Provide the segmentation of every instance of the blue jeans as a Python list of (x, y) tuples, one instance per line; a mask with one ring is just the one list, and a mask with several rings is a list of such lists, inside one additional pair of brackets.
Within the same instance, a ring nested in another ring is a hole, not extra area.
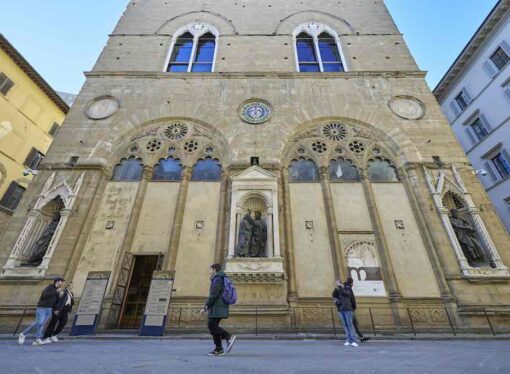
[(344, 327), (347, 342), (352, 343), (357, 341), (356, 339), (355, 330), (353, 324), (353, 311), (347, 311), (339, 311), (338, 313)]
[(34, 327), (37, 327), (35, 337), (40, 340), (43, 336), (45, 326), (47, 322), (52, 315), (52, 308), (48, 308), (36, 307), (36, 318), (34, 322), (27, 328), (22, 332), (24, 335), (28, 335)]

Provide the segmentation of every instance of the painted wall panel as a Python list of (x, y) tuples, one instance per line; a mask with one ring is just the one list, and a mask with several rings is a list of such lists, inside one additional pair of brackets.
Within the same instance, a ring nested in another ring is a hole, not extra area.
[(331, 183), (331, 189), (338, 230), (343, 231), (372, 231), (372, 226), (364, 193), (362, 183)]

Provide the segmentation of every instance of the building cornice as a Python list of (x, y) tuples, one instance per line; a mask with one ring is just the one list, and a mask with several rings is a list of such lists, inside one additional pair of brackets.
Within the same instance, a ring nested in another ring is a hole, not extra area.
[(85, 77), (90, 78), (115, 77), (126, 78), (161, 79), (223, 79), (268, 78), (291, 79), (343, 79), (372, 77), (385, 78), (425, 78), (427, 73), (423, 71), (354, 71), (338, 73), (311, 73), (289, 72), (227, 72), (205, 73), (177, 73), (155, 72), (125, 71), (94, 71), (92, 72), (85, 72)]
[(510, 8), (510, 0), (500, 0), (492, 10), (462, 51), (446, 73), (433, 91), (434, 94), (439, 101), (449, 88), (477, 54), (499, 25), (500, 21), (506, 16)]
[(64, 114), (67, 114), (69, 110), (69, 106), (65, 102), (51, 87), (20, 53), (0, 32), (0, 47), (13, 61), (47, 96)]

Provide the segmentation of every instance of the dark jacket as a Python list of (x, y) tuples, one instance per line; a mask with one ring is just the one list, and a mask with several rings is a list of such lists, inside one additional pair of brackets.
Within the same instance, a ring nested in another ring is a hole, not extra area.
[(342, 287), (338, 287), (333, 291), (332, 296), (335, 298), (338, 311), (352, 311), (356, 310), (356, 302), (354, 294), (350, 286), (345, 285)]
[(208, 313), (208, 318), (228, 318), (229, 314), (229, 305), (224, 302), (222, 296), (224, 285), (224, 278), (227, 275), (221, 271), (212, 276), (210, 288), (209, 296), (206, 302), (206, 306)]
[(38, 302), (37, 307), (46, 308), (55, 308), (57, 304), (58, 300), (58, 296), (57, 289), (54, 284), (49, 284), (43, 291)]
[[(74, 298), (73, 294), (69, 290), (65, 289), (63, 294), (62, 297), (58, 297), (58, 301), (56, 307), (54, 308), (60, 312), (68, 313), (71, 311), (74, 304)], [(68, 295), (68, 293), (71, 298), (71, 303), (70, 305), (66, 305)]]

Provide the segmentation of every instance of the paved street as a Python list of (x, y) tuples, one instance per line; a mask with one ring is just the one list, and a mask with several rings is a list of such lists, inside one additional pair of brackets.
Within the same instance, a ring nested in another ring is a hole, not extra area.
[(230, 356), (220, 357), (210, 357), (206, 355), (212, 344), (204, 340), (131, 340), (103, 341), (82, 341), (65, 341), (55, 345), (36, 347), (30, 345), (18, 346), (15, 341), (0, 341), (0, 372), (5, 373), (205, 373), (240, 373), (244, 374), (259, 373), (334, 373), (346, 372), (353, 373), (463, 373), (510, 373), (510, 341), (372, 341), (358, 348), (344, 347), (341, 341), (238, 341)]

